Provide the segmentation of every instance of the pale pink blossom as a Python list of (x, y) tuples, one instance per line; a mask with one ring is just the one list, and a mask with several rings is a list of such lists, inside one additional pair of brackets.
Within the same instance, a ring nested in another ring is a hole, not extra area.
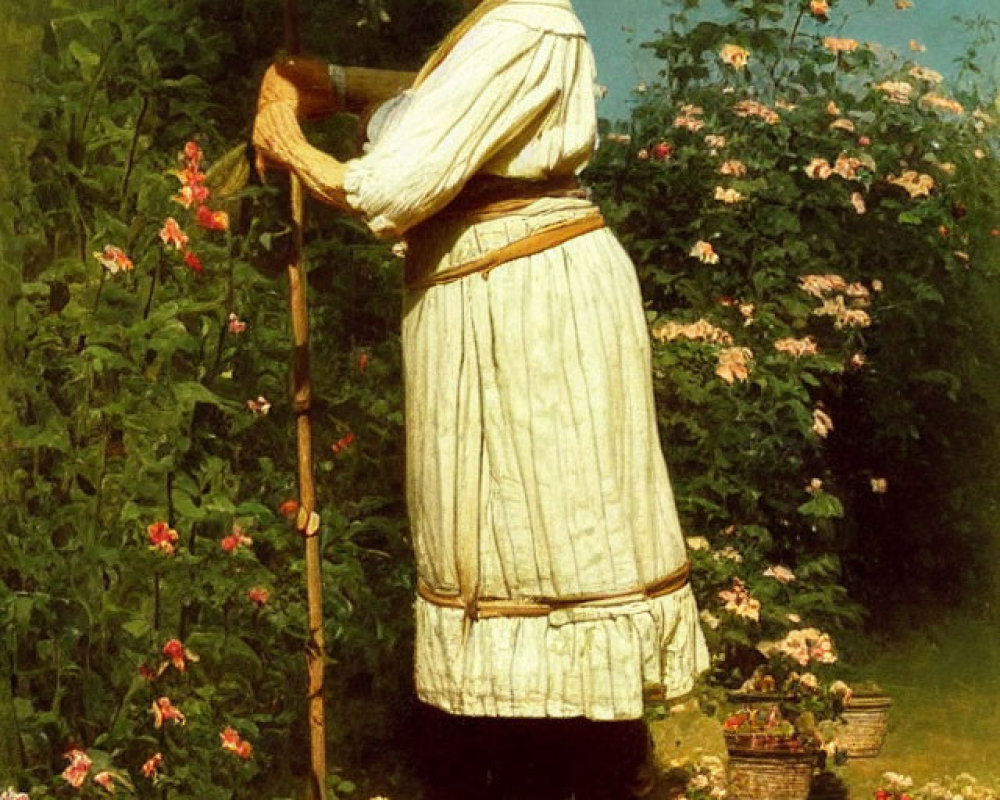
[(838, 118), (828, 125), (831, 130), (842, 130), (849, 133), (853, 133), (857, 130), (852, 120), (845, 118)]
[(703, 263), (710, 264), (719, 264), (719, 255), (715, 252), (711, 243), (703, 240), (699, 240), (693, 245), (689, 254), (691, 257), (696, 258)]
[(718, 597), (725, 602), (724, 609), (737, 616), (757, 621), (760, 619), (760, 602), (751, 596), (747, 590), (744, 583), (738, 578), (733, 577), (732, 582), (732, 588), (718, 592)]
[(82, 750), (75, 748), (65, 753), (65, 758), (70, 762), (62, 773), (62, 778), (77, 790), (82, 786), (93, 763), (89, 756)]
[(717, 629), (721, 623), (721, 620), (715, 615), (707, 609), (703, 609), (699, 615), (702, 622), (709, 628), (713, 630)]
[(816, 339), (812, 336), (808, 336), (803, 338), (783, 338), (776, 341), (774, 345), (777, 351), (791, 355), (796, 358), (807, 356), (817, 355), (818, 351), (818, 347)]
[(736, 563), (742, 563), (743, 557), (741, 553), (732, 546), (727, 546), (723, 548), (715, 551), (712, 554), (714, 560), (719, 561), (727, 560)]
[(695, 322), (686, 324), (669, 321), (659, 324), (652, 329), (651, 335), (659, 341), (673, 341), (679, 339), (687, 339), (693, 341), (703, 341), (711, 343), (727, 345), (732, 343), (732, 336), (726, 331), (710, 323), (703, 318)]
[(848, 284), (841, 276), (833, 274), (825, 275), (805, 275), (799, 277), (800, 288), (807, 293), (815, 297), (822, 299), (825, 294), (833, 292), (843, 291)]
[(816, 408), (813, 411), (813, 420), (812, 431), (822, 438), (826, 438), (830, 432), (834, 429), (834, 424), (831, 417), (822, 409)]
[(875, 89), (885, 95), (888, 101), (896, 104), (905, 105), (911, 102), (913, 90), (913, 86), (909, 83), (905, 81), (884, 81), (876, 85)]
[(714, 199), (722, 202), (727, 205), (734, 205), (739, 203), (744, 199), (744, 195), (739, 191), (734, 189), (717, 186), (714, 192)]
[(753, 358), (753, 352), (749, 348), (736, 346), (722, 349), (718, 354), (718, 364), (714, 373), (726, 382), (731, 384), (738, 380), (744, 382), (748, 380), (750, 365)]
[(774, 565), (769, 567), (762, 572), (763, 576), (772, 578), (781, 583), (787, 584), (796, 580), (795, 574), (788, 568), (782, 565)]
[(812, 179), (817, 180), (826, 180), (834, 173), (827, 159), (819, 157), (815, 157), (810, 160), (805, 170), (807, 176)]
[(725, 44), (720, 51), (720, 58), (726, 64), (736, 69), (741, 70), (746, 67), (749, 60), (749, 52), (746, 48), (733, 44)]
[(743, 161), (736, 159), (729, 159), (721, 164), (718, 171), (722, 175), (734, 177), (744, 177), (747, 173), (747, 168)]

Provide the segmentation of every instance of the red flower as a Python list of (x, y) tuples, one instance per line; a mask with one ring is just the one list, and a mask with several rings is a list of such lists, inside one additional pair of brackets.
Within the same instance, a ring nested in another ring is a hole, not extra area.
[(248, 592), (248, 598), (259, 607), (262, 607), (268, 604), (270, 599), (270, 591), (264, 587), (253, 587)]
[(174, 706), (168, 697), (161, 697), (152, 703), (151, 712), (154, 716), (154, 725), (156, 729), (160, 729), (166, 721), (172, 720), (183, 726), (186, 724), (186, 717), (179, 709)]
[(281, 515), (287, 518), (293, 518), (297, 515), (299, 507), (298, 501), (293, 499), (288, 499), (279, 505), (278, 510)]
[(673, 154), (673, 146), (666, 142), (661, 141), (655, 145), (652, 150), (652, 156), (658, 160), (668, 160)]
[(229, 229), (229, 218), (227, 213), (223, 211), (213, 211), (203, 204), (197, 208), (195, 221), (201, 227), (207, 230), (216, 230), (223, 231)]
[(235, 335), (243, 333), (247, 327), (247, 323), (239, 319), (238, 315), (232, 312), (228, 315), (227, 322), (227, 328), (229, 333)]
[(146, 665), (142, 663), (139, 667), (138, 671), (140, 676), (144, 678), (145, 680), (150, 681), (158, 677), (158, 673)]
[(369, 364), (370, 358), (368, 352), (363, 352), (358, 356), (357, 364), (359, 371), (364, 372), (367, 370)]
[(749, 715), (743, 712), (742, 712), (731, 715), (724, 721), (724, 730), (736, 730), (749, 721)]
[(184, 259), (185, 264), (194, 272), (198, 274), (203, 274), (203, 266), (199, 257), (192, 251), (188, 250), (185, 254)]
[(147, 527), (147, 532), (150, 542), (150, 550), (159, 551), (167, 555), (173, 555), (175, 551), (175, 544), (179, 538), (177, 532), (169, 527), (168, 523), (160, 521), (152, 524)]
[(209, 190), (200, 181), (204, 179), (204, 175), (199, 172), (192, 173), (187, 170), (177, 174), (183, 184), (178, 194), (173, 199), (186, 209), (190, 209), (192, 205), (200, 207), (209, 197)]
[(127, 254), (115, 245), (107, 244), (104, 248), (103, 252), (93, 252), (93, 257), (101, 263), (104, 268), (108, 270), (111, 274), (116, 274), (120, 271), (126, 272), (133, 270), (133, 263)]
[(248, 742), (242, 740), (238, 732), (229, 725), (220, 733), (221, 745), (222, 749), (232, 752), (242, 759), (247, 760), (252, 757), (252, 745)]
[(114, 775), (109, 771), (105, 770), (93, 776), (93, 781), (113, 795), (115, 791), (115, 786), (113, 780)]
[(155, 777), (160, 767), (162, 766), (164, 759), (161, 753), (157, 752), (144, 763), (141, 768), (141, 771), (144, 777), (149, 778)]
[(69, 760), (69, 764), (62, 773), (62, 777), (73, 787), (79, 789), (82, 785), (92, 765), (92, 761), (84, 751), (75, 748), (68, 751), (64, 757)]
[(179, 671), (184, 672), (188, 662), (195, 663), (199, 661), (199, 657), (195, 654), (183, 646), (181, 642), (177, 639), (170, 639), (164, 646), (162, 650), (163, 655), (167, 657), (175, 668)]
[(332, 444), (331, 448), (335, 454), (340, 454), (353, 444), (355, 440), (355, 436), (352, 432), (348, 432), (346, 435)]
[(173, 217), (168, 217), (159, 233), (161, 239), (167, 246), (173, 246), (176, 250), (180, 251), (187, 245), (189, 238), (182, 230), (179, 225)]
[(203, 156), (203, 152), (198, 143), (190, 139), (184, 146), (183, 155), (188, 162), (195, 165), (199, 164)]
[(251, 538), (245, 535), (243, 529), (238, 525), (234, 523), (232, 533), (222, 539), (220, 544), (223, 550), (228, 553), (234, 552), (242, 546), (250, 546), (254, 543)]

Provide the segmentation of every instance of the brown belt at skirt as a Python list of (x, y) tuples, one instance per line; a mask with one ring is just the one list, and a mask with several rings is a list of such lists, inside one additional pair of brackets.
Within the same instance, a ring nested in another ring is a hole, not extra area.
[[(470, 224), (500, 217), (517, 211), (542, 198), (551, 197), (565, 197), (586, 198), (587, 194), (575, 178), (557, 178), (544, 181), (532, 181), (485, 176), (470, 181), (458, 196), (434, 217), (462, 219)], [(408, 290), (421, 290), (449, 283), (479, 272), (485, 280), (491, 270), (506, 262), (536, 254), (564, 243), (576, 237), (604, 227), (605, 221), (599, 210), (593, 209), (584, 215), (549, 225), (518, 240), (457, 266), (425, 275), (406, 274), (405, 285)]]
[(587, 593), (554, 597), (543, 596), (519, 599), (476, 597), (473, 608), (467, 608), (460, 594), (439, 592), (422, 580), (418, 580), (418, 595), (424, 600), (437, 606), (466, 611), (466, 616), (472, 620), (508, 617), (540, 617), (549, 615), (553, 611), (607, 604), (616, 600), (653, 599), (673, 593), (681, 589), (690, 582), (690, 562), (685, 562), (680, 568), (652, 582), (622, 590), (599, 593)]

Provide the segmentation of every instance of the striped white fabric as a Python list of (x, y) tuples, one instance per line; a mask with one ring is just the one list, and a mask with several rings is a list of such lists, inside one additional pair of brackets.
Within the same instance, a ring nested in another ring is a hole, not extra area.
[[(486, 281), (478, 275), (407, 295), (403, 323), (407, 434), (408, 502), (419, 575), (438, 592), (513, 598), (621, 591), (660, 578), (684, 563), (685, 549), (656, 429), (648, 337), (634, 267), (610, 231), (603, 229), (495, 269)], [(487, 16), (386, 124), (381, 137), (348, 170), (349, 197), (378, 233), (400, 232), (425, 221), (410, 237), (408, 258), (422, 270), (445, 269), (591, 208), (585, 200), (543, 199), (517, 214), (469, 226), (432, 215), (477, 171), (519, 177), (572, 173), (582, 167), (595, 139), (592, 56), (567, 0), (511, 1)], [(627, 719), (642, 716), (644, 688), (655, 686), (671, 697), (686, 693), (709, 662), (690, 590), (655, 599), (632, 598), (595, 608), (560, 610), (546, 617), (485, 619), (467, 625), (462, 612), (417, 600), (416, 680), (420, 698), (447, 711), (469, 715)], [(407, 160), (395, 149), (415, 131)]]

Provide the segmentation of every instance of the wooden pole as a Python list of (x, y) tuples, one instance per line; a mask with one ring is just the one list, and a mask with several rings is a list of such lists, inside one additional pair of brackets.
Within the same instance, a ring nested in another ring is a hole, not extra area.
[[(310, 770), (307, 791), (308, 800), (326, 800), (326, 741), (324, 697), (325, 649), (319, 529), (319, 517), (315, 510), (316, 501), (313, 470), (310, 409), (311, 397), (308, 314), (303, 250), (304, 196), (303, 188), (297, 176), (290, 174), (290, 201), (293, 232), (293, 244), (287, 267), (293, 342), (293, 378), (292, 397), (296, 423), (299, 506), (297, 526), (305, 538), (305, 561), (308, 613), (308, 639), (306, 651), (307, 673), (307, 707), (310, 737)], [(285, 45), (290, 56), (300, 53), (300, 26), (297, 0), (284, 0)]]

